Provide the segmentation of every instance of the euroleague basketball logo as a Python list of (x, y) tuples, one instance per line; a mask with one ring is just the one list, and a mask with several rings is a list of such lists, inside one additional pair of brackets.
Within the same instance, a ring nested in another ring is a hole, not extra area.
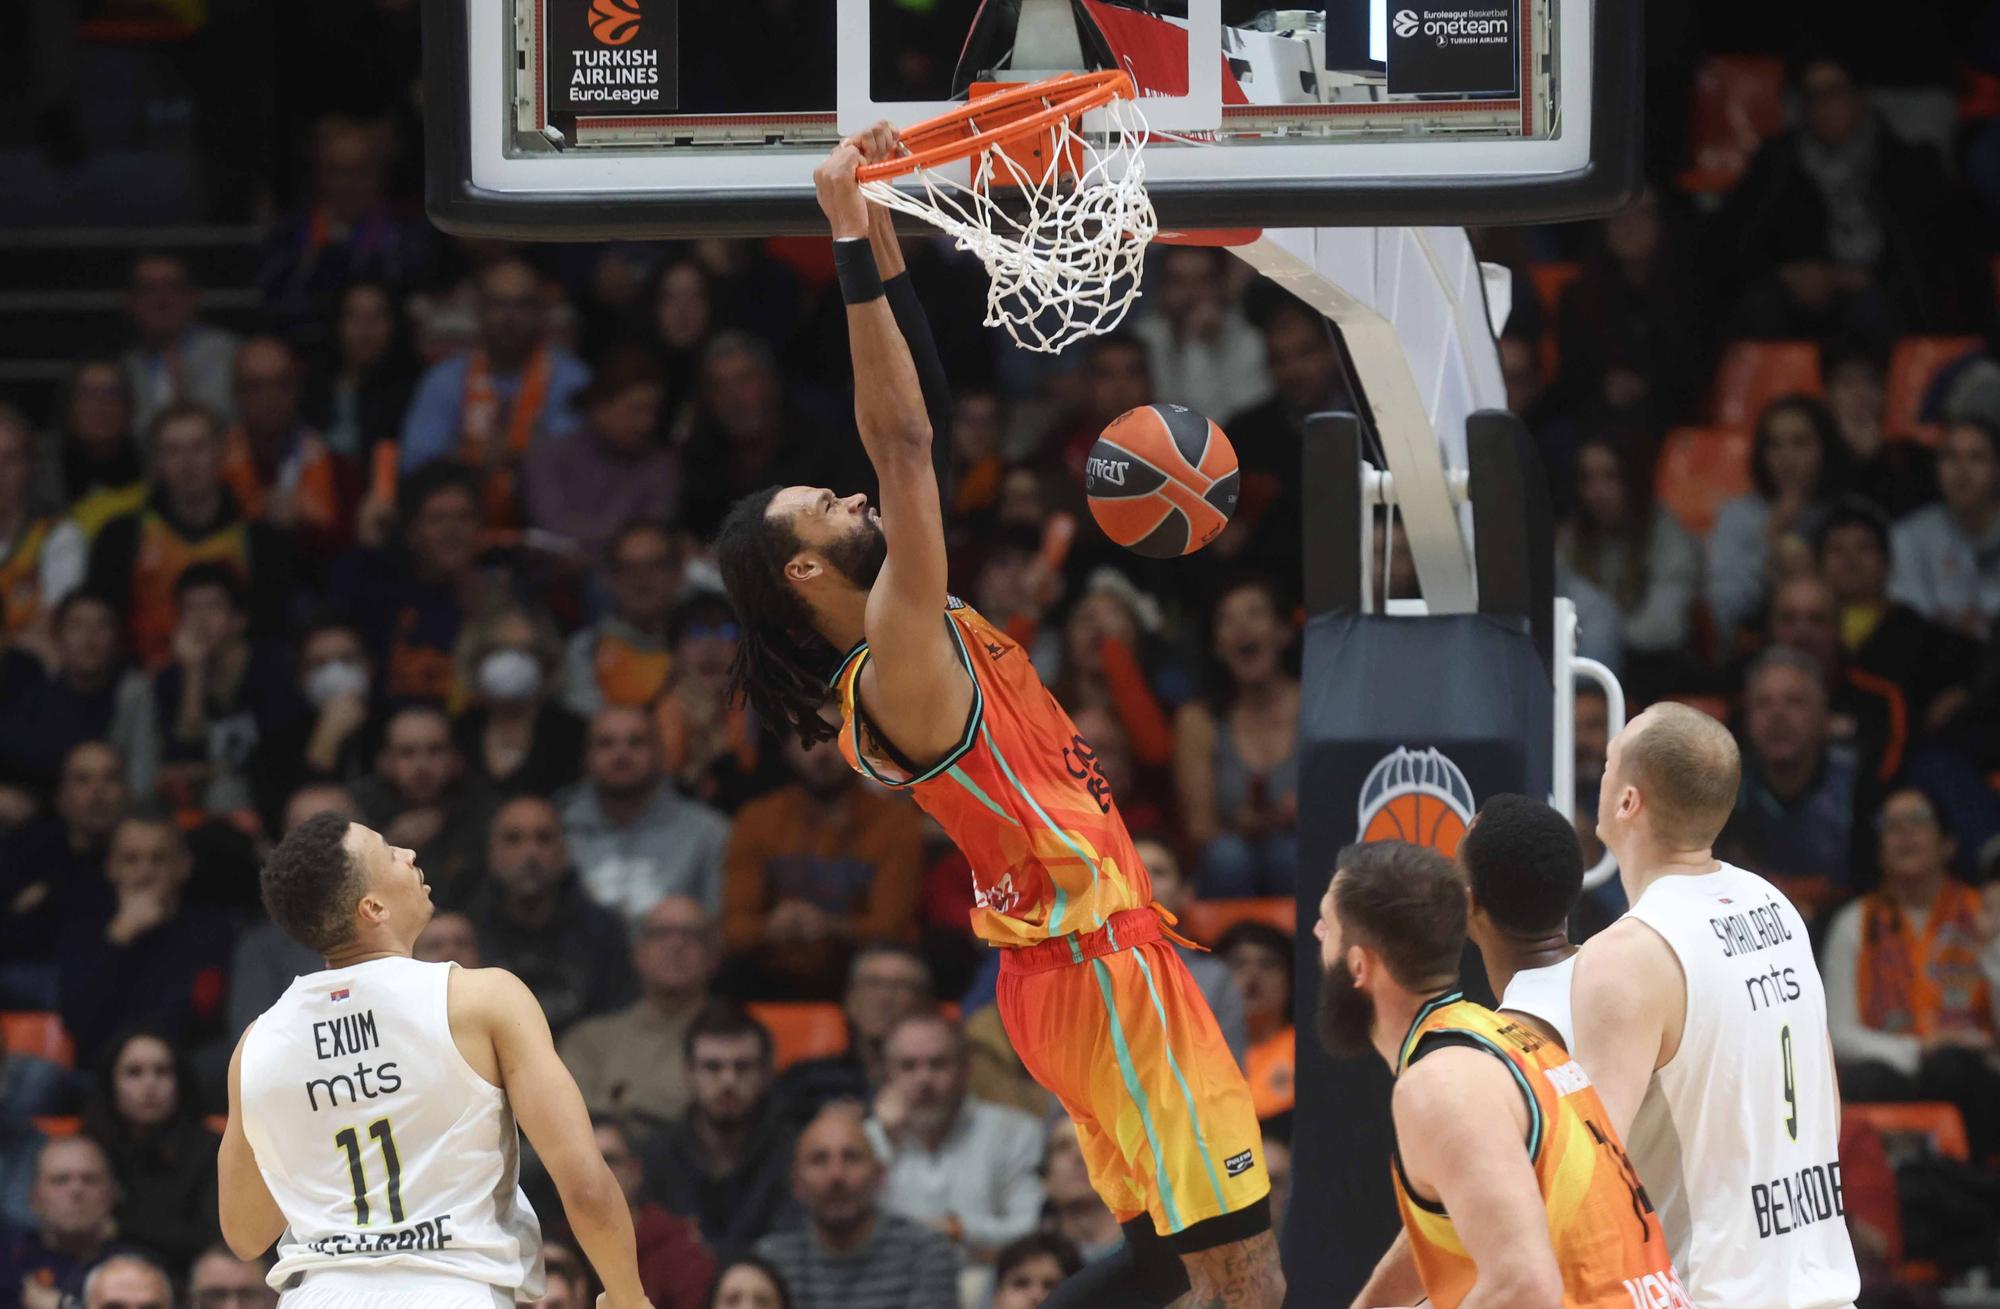
[(597, 41), (608, 46), (621, 46), (631, 42), (638, 33), (641, 19), (639, 0), (592, 0), (589, 22), (590, 31)]
[(1432, 848), (1448, 858), (1453, 857), (1472, 819), (1475, 805), (1471, 785), (1456, 764), (1435, 748), (1414, 751), (1400, 746), (1381, 759), (1369, 772), (1361, 788), (1357, 812), (1358, 841), (1401, 840)]
[(1392, 20), (1394, 33), (1399, 37), (1406, 38), (1416, 35), (1421, 25), (1421, 20), (1413, 10), (1404, 9), (1397, 12)]

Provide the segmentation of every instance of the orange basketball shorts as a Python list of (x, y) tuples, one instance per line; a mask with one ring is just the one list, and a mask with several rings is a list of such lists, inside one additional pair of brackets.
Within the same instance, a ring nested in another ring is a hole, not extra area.
[[(1094, 1188), (1121, 1223), (1147, 1213), (1162, 1237), (1189, 1236), (1188, 1250), (1241, 1238), (1267, 1227), (1268, 1179), (1250, 1089), (1201, 994), (1151, 908), (1116, 913), (1101, 929), (1004, 950), (997, 994), (1000, 1015), (1018, 1056), (1036, 1081), (1055, 1095), (1077, 1126), (1084, 1160)], [(1188, 1229), (1228, 1215), (1241, 1215), (1238, 1222), (1208, 1226), (1219, 1238), (1209, 1243)]]

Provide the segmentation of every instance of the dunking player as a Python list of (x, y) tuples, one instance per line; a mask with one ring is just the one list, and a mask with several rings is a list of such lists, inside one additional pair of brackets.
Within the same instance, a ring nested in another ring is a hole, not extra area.
[(1741, 767), (1737, 746), (1725, 726), (1688, 707), (1663, 702), (1635, 718), (1609, 745), (1598, 811), (1598, 835), (1616, 856), (1631, 911), (1585, 945), (1577, 957), (1572, 988), (1576, 1057), (1588, 1068), (1656, 1203), (1690, 1297), (1701, 1308), (1825, 1309), (1853, 1304), (1860, 1282), (1844, 1219), (1838, 1145), (1840, 1105), (1827, 1026), (1825, 994), (1803, 920), (1783, 894), (1757, 875), (1716, 860), (1710, 850), (1736, 800)]
[(278, 1243), (278, 1261), (268, 1277), (288, 1309), (495, 1309), (544, 1294), (539, 1223), (517, 1185), (520, 1123), (555, 1182), (572, 1225), (606, 1288), (599, 1309), (650, 1309), (639, 1280), (629, 1207), (599, 1151), (580, 1092), (557, 1056), (541, 1007), (523, 983), (503, 970), (417, 962), (412, 947), (432, 913), (429, 889), (409, 850), (390, 847), (378, 833), (330, 813), (308, 820), (279, 843), (262, 872), (264, 899), (274, 921), (294, 939), (325, 955), (327, 969), (301, 977), (243, 1034), (228, 1072), (229, 1115), (218, 1158), (221, 1228), (230, 1248), (248, 1260)]
[[(820, 202), (831, 223), (850, 336), (858, 428), (881, 485), (879, 514), (864, 497), (804, 485), (764, 490), (733, 506), (717, 538), (719, 565), (744, 625), (737, 681), (767, 723), (813, 741), (836, 737), (851, 765), (888, 786), (906, 787), (964, 851), (974, 869), (977, 934), (1005, 950), (998, 993), (1002, 1019), (1025, 1066), (1075, 1118), (1093, 1184), (1128, 1231), (1127, 1253), (1087, 1285), (1093, 1306), (1165, 1305), (1190, 1292), (1193, 1305), (1276, 1306), (1283, 1298), (1258, 1129), (1247, 1085), (1151, 903), (1149, 881), (1090, 748), (1038, 679), (1024, 650), (946, 592), (947, 561), (932, 433), (943, 445), (943, 375), (885, 215), (872, 213), (854, 182), (857, 165), (897, 148), (885, 126), (836, 148), (815, 173)], [(1053, 1306), (1085, 1292), (1065, 1285)], [(822, 714), (831, 701), (839, 727)]]
[[(1583, 877), (1581, 851), (1571, 822), (1548, 805), (1514, 793), (1490, 796), (1458, 847), (1457, 858), (1469, 895), (1467, 933), (1479, 949), (1490, 989), (1500, 998), (1500, 1013), (1567, 1050), (1572, 1043), (1570, 986), (1577, 947), (1567, 939), (1567, 921), (1581, 894)], [(1355, 1309), (1410, 1304), (1423, 1293), (1406, 1230), (1395, 1240), (1354, 1302)]]
[(1468, 920), (1465, 885), (1449, 862), (1432, 850), (1400, 842), (1375, 842), (1342, 851), (1316, 927), (1324, 973), (1319, 1010), (1320, 1037), (1335, 1054), (1378, 1053), (1394, 1072), (1394, 1186), (1421, 1289), (1440, 1309), (1628, 1309), (1636, 1305), (1686, 1309), (1658, 1221), (1587, 1077), (1558, 1044), (1517, 1019), (1465, 1001), (1455, 983)]

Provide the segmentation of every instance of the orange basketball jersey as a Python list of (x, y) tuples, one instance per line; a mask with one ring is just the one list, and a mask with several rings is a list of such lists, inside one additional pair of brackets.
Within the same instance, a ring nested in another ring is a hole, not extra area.
[(1100, 927), (1116, 912), (1150, 904), (1150, 882), (1090, 746), (1041, 682), (1024, 648), (953, 596), (945, 614), (960, 658), (974, 681), (974, 702), (960, 743), (943, 759), (919, 771), (873, 729), (857, 701), (859, 677), (871, 654), (865, 640), (846, 656), (831, 683), (843, 717), (838, 746), (853, 767), (887, 786), (906, 787), (969, 859), (974, 881), (973, 927), (978, 936), (994, 945), (1017, 946)]
[[(1565, 1309), (1629, 1309), (1634, 1306), (1686, 1309), (1691, 1305), (1673, 1269), (1662, 1227), (1587, 1075), (1560, 1046), (1509, 1017), (1469, 1002), (1456, 991), (1430, 1001), (1418, 1014), (1402, 1045), (1398, 1073), (1429, 1052), (1446, 1044), (1466, 1045), (1489, 1053), (1507, 1063), (1525, 1099), (1531, 1120), (1526, 1144), (1546, 1210), (1549, 1235), (1563, 1277)], [(1398, 1204), (1426, 1292), (1438, 1309), (1453, 1309), (1475, 1285), (1478, 1271), (1442, 1207), (1411, 1193), (1397, 1153), (1394, 1170)]]

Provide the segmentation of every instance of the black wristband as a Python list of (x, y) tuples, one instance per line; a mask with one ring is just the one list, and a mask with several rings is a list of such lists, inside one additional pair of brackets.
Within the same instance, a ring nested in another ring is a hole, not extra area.
[(868, 238), (836, 239), (833, 243), (834, 262), (844, 303), (848, 305), (862, 304), (881, 298), (884, 294), (883, 284)]

